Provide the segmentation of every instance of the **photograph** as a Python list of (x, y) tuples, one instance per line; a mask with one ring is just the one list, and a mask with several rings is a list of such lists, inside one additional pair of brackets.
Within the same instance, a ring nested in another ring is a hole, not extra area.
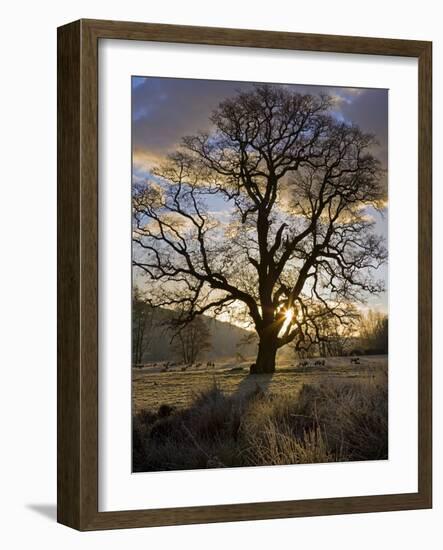
[(145, 472), (388, 460), (388, 89), (306, 85), (302, 83), (271, 83), (171, 78), (137, 75), (131, 77), (132, 178), (126, 182), (132, 210), (132, 472)]

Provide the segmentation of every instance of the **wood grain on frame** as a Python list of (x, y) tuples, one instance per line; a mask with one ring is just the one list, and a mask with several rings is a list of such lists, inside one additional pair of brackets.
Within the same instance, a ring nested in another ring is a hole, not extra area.
[[(432, 180), (432, 47), (431, 42), (198, 27), (108, 21), (80, 20), (58, 28), (58, 385), (58, 522), (80, 530), (108, 529), (293, 517), (428, 508), (432, 506), (432, 376), (431, 368), (432, 334), (432, 232), (431, 228)], [(418, 361), (419, 420), (419, 485), (417, 493), (210, 506), (110, 512), (98, 512), (98, 123), (98, 40), (103, 38), (329, 52), (416, 57), (419, 65), (419, 353)]]

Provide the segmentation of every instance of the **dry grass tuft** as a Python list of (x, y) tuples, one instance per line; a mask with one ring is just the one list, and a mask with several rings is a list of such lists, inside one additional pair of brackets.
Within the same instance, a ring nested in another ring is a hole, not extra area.
[(387, 375), (361, 380), (344, 380), (334, 379), (302, 385), (299, 392), (276, 395), (262, 391), (259, 387), (245, 394), (226, 395), (215, 383), (206, 389), (196, 393), (190, 406), (180, 409), (162, 405), (157, 412), (141, 411), (134, 416), (133, 429), (133, 471), (148, 471), (269, 465), (386, 459), (388, 455), (388, 418)]

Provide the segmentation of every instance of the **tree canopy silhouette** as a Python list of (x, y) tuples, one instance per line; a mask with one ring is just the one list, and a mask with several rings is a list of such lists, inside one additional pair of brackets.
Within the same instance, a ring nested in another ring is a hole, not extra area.
[(295, 93), (284, 86), (260, 85), (223, 101), (211, 116), (211, 131), (184, 138), (181, 146), (142, 184), (133, 185), (133, 215), (134, 265), (149, 276), (151, 305), (175, 309), (178, 328), (204, 313), (219, 314), (228, 310), (246, 315), (259, 338), (255, 372), (274, 372), (277, 349), (291, 342), (299, 349), (309, 347), (319, 336), (320, 320), (329, 315), (346, 322), (350, 304), (369, 294), (383, 290), (383, 282), (375, 280), (374, 271), (387, 259), (383, 239), (375, 233), (374, 221), (366, 215), (365, 206), (379, 206), (385, 194), (380, 163), (373, 155), (374, 138), (354, 125), (338, 121), (332, 114), (333, 101), (330, 97)]

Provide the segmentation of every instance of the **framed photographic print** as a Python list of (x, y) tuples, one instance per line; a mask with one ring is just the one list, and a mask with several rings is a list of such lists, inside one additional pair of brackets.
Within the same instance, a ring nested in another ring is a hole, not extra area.
[(60, 27), (58, 33), (58, 521), (76, 529), (88, 530), (428, 508), (432, 506), (431, 329), (431, 156), (431, 42), (83, 20)]

